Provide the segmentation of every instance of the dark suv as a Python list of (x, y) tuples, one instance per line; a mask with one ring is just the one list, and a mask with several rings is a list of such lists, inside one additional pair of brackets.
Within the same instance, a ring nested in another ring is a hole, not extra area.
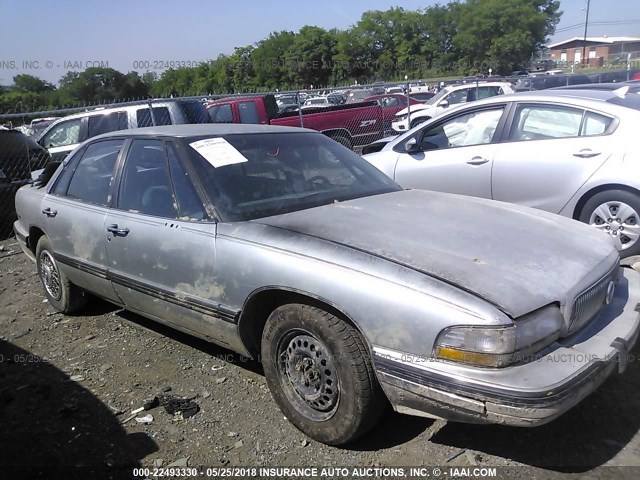
[(31, 172), (44, 168), (50, 160), (50, 155), (47, 150), (40, 146), (31, 138), (16, 130), (11, 130), (0, 127), (0, 239), (4, 239), (11, 235), (13, 222), (16, 218), (14, 203), (15, 192), (23, 185), (29, 182), (31, 178)]

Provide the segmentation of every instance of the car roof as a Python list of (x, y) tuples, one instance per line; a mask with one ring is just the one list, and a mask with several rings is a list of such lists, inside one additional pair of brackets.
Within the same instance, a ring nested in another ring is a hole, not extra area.
[(131, 109), (148, 108), (150, 102), (153, 107), (160, 107), (168, 105), (166, 104), (185, 103), (199, 103), (198, 100), (192, 99), (177, 99), (152, 99), (145, 101), (141, 101), (133, 103), (129, 103), (115, 104), (102, 107), (97, 107), (61, 117), (52, 117), (56, 119), (51, 125), (51, 127), (69, 119), (73, 119), (96, 115), (107, 114), (116, 111), (121, 111)]
[(156, 136), (161, 137), (184, 138), (229, 135), (254, 134), (283, 133), (298, 133), (302, 132), (311, 133), (319, 133), (314, 130), (297, 127), (245, 124), (182, 124), (178, 125), (171, 125), (139, 128), (115, 131), (97, 136), (90, 139), (92, 141), (109, 138), (125, 138)]
[(457, 90), (457, 89), (473, 87), (496, 86), (511, 86), (511, 83), (502, 81), (485, 81), (481, 80), (479, 81), (468, 81), (467, 83), (457, 84), (451, 84), (445, 87), (452, 90)]

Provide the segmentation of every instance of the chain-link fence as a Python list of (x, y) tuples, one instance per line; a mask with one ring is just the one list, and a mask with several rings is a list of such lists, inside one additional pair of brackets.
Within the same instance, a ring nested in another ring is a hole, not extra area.
[[(48, 111), (0, 114), (0, 123), (13, 128), (0, 131), (0, 235), (5, 236), (10, 233), (12, 223), (15, 218), (14, 203), (15, 190), (30, 180), (32, 171), (43, 167), (47, 161), (60, 161), (83, 141), (104, 133), (131, 128), (177, 124), (218, 123), (266, 124), (309, 128), (320, 131), (347, 147), (359, 152), (362, 147), (383, 137), (398, 134), (414, 125), (410, 118), (401, 118), (397, 114), (411, 104), (412, 110), (422, 108), (421, 103), (449, 100), (451, 104), (459, 102), (440, 94), (433, 100), (429, 100), (446, 85), (463, 83), (470, 86), (459, 101), (470, 101), (501, 93), (499, 88), (485, 86), (486, 80), (508, 82), (517, 90), (530, 90), (569, 85), (629, 80), (640, 68), (614, 72), (610, 71), (586, 75), (582, 74), (550, 75), (519, 77), (470, 78), (438, 82), (386, 83), (330, 89), (319, 89), (302, 91), (187, 97), (132, 101)], [(397, 122), (406, 122), (399, 131)]]

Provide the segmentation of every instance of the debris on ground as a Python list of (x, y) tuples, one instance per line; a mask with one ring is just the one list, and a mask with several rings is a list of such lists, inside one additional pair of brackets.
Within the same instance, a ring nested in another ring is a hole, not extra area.
[(152, 415), (150, 414), (148, 414), (141, 417), (137, 417), (135, 418), (136, 422), (143, 424), (147, 424), (153, 422), (154, 419)]
[(179, 459), (168, 465), (167, 464), (167, 468), (182, 467), (187, 467), (188, 465), (188, 461), (190, 457), (186, 457)]

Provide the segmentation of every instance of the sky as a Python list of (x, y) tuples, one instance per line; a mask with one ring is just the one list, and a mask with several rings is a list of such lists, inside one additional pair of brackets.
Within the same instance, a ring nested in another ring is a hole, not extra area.
[[(15, 74), (28, 73), (55, 84), (67, 70), (82, 70), (89, 66), (107, 66), (123, 72), (153, 70), (160, 74), (164, 62), (195, 63), (215, 59), (220, 53), (231, 54), (236, 46), (246, 46), (265, 38), (270, 32), (284, 30), (296, 31), (305, 25), (344, 29), (356, 23), (366, 10), (385, 10), (398, 5), (410, 11), (439, 3), (434, 0), (368, 0), (364, 1), (334, 0), (313, 1), (268, 0), (187, 0), (180, 2), (173, 0), (57, 0), (0, 0), (0, 85), (10, 85)], [(640, 0), (590, 0), (589, 36), (640, 36)], [(583, 35), (587, 0), (561, 0), (562, 18), (552, 42)]]

